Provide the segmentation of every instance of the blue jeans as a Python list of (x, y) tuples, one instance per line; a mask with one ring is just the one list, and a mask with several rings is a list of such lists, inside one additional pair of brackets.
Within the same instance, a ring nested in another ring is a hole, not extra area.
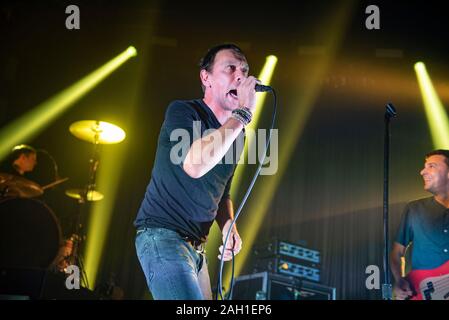
[(205, 251), (196, 249), (176, 232), (165, 228), (147, 228), (138, 231), (135, 242), (137, 254), (142, 268), (145, 275), (148, 287), (154, 299), (169, 300), (197, 300), (212, 299), (211, 287), (207, 264)]

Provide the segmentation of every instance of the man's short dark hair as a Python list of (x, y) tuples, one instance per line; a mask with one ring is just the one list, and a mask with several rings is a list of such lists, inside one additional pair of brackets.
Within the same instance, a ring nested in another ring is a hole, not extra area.
[(433, 151), (432, 151), (426, 154), (425, 159), (429, 158), (431, 156), (436, 155), (440, 155), (444, 156), (446, 165), (449, 167), (449, 150), (442, 149), (438, 149)]
[[(200, 70), (206, 70), (207, 72), (211, 72), (212, 70), (215, 59), (217, 53), (223, 50), (232, 50), (237, 57), (242, 60), (246, 61), (246, 59), (245, 55), (241, 49), (237, 45), (233, 44), (220, 44), (209, 49), (205, 55), (200, 61), (199, 64)], [(203, 91), (205, 90), (204, 86), (205, 85), (201, 84)]]
[(242, 50), (237, 45), (233, 44), (222, 44), (213, 47), (208, 50), (205, 56), (201, 59), (199, 64), (200, 68), (200, 70), (205, 70), (209, 72), (212, 70), (213, 64), (217, 53), (222, 50), (232, 50), (236, 55), (238, 57), (246, 61), (246, 58)]
[(30, 154), (37, 153), (36, 149), (28, 145), (22, 144), (14, 147), (11, 152), (10, 157), (9, 156), (10, 161), (14, 161), (18, 159), (19, 158), (21, 154), (25, 154), (27, 156)]

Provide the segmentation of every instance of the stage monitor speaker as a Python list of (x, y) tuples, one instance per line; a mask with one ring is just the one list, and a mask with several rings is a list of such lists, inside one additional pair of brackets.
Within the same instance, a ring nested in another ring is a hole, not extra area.
[(230, 298), (233, 300), (336, 300), (336, 289), (321, 284), (292, 277), (266, 272), (261, 272), (236, 278), (232, 294)]

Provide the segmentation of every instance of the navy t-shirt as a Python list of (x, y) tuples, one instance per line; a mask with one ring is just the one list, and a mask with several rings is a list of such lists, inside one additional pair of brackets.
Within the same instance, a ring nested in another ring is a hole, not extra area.
[(174, 101), (168, 106), (159, 136), (154, 165), (150, 181), (136, 218), (134, 225), (139, 229), (146, 227), (161, 227), (176, 231), (182, 235), (198, 240), (205, 240), (216, 215), (219, 203), (223, 198), (228, 198), (232, 179), (237, 163), (243, 148), (244, 131), (241, 132), (224, 158), (214, 168), (198, 179), (191, 178), (183, 169), (183, 162), (186, 154), (194, 140), (203, 137), (205, 130), (214, 130), (222, 126), (219, 122), (212, 111), (201, 99), (186, 101)]
[(402, 245), (406, 246), (413, 241), (412, 258), (412, 269), (432, 269), (438, 267), (449, 260), (449, 209), (445, 207), (434, 199), (434, 197), (429, 197), (408, 203), (404, 210), (398, 231), (396, 241)]

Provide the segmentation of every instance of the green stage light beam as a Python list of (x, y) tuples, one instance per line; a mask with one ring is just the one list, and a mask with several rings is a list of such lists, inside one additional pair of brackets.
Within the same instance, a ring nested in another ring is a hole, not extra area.
[(88, 75), (69, 87), (38, 105), (35, 108), (1, 129), (0, 130), (0, 160), (9, 154), (12, 148), (16, 145), (25, 141), (29, 141), (47, 127), (54, 120), (71, 106), (85, 95), (109, 75), (123, 64), (129, 59), (137, 55), (137, 51), (132, 45), (122, 53)]
[(101, 151), (100, 159), (100, 163), (97, 175), (98, 177), (96, 185), (99, 191), (104, 194), (104, 199), (93, 204), (89, 213), (89, 219), (87, 225), (88, 230), (86, 240), (84, 265), (89, 287), (92, 291), (95, 289), (100, 268), (100, 263), (103, 256), (104, 248), (111, 223), (117, 191), (123, 171), (123, 167), (127, 156), (126, 151), (127, 145), (117, 145), (112, 147), (108, 146)]
[(434, 87), (425, 65), (423, 62), (417, 62), (414, 67), (417, 77), (426, 115), (435, 149), (449, 149), (449, 123), (447, 114), (443, 105)]

